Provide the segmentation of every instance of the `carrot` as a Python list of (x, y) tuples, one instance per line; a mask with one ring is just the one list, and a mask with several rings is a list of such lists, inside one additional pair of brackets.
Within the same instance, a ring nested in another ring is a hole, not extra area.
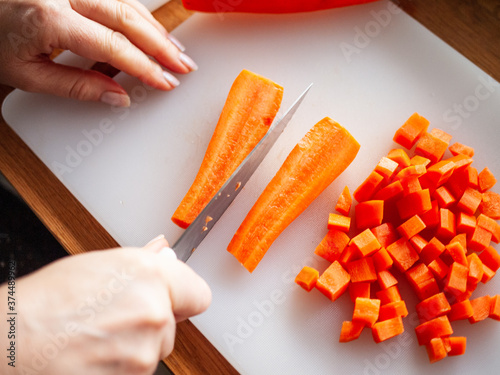
[(421, 251), (427, 246), (428, 242), (426, 239), (419, 234), (415, 234), (417, 235), (413, 235), (409, 240), (409, 241), (412, 246), (420, 256)]
[(398, 232), (408, 240), (426, 228), (426, 225), (418, 215), (415, 215), (402, 224), (397, 228)]
[(448, 148), (453, 155), (459, 155), (459, 154), (468, 156), (469, 157), (473, 157), (474, 155), (474, 150), (473, 148), (457, 142), (449, 146), (449, 148)]
[(403, 194), (406, 195), (422, 190), (422, 187), (420, 183), (419, 176), (412, 175), (414, 176), (409, 176), (402, 179), (401, 178), (401, 183), (403, 190)]
[(381, 305), (379, 313), (379, 321), (387, 320), (398, 317), (406, 317), (408, 314), (408, 312), (405, 301), (396, 301), (387, 304)]
[(426, 132), (429, 124), (428, 120), (417, 113), (414, 113), (396, 132), (393, 138), (394, 142), (395, 142), (408, 149), (411, 149), (420, 138), (422, 134)]
[(384, 200), (369, 200), (362, 202), (358, 203), (355, 207), (355, 217), (356, 227), (359, 229), (364, 229), (369, 228), (380, 225), (382, 223), (384, 211)]
[(373, 261), (370, 257), (362, 257), (364, 258), (347, 263), (345, 267), (350, 276), (350, 278), (353, 283), (364, 282), (372, 282), (377, 280), (377, 275)]
[(327, 226), (329, 230), (334, 230), (332, 229), (339, 230), (345, 232), (349, 232), (351, 222), (351, 218), (347, 216), (335, 214), (336, 213), (331, 213), (330, 212)]
[(377, 273), (377, 277), (379, 285), (381, 289), (386, 289), (398, 283), (398, 281), (389, 270), (383, 270), (378, 272)]
[(401, 272), (405, 272), (420, 258), (416, 252), (405, 238), (401, 238), (387, 247), (387, 251), (391, 256), (397, 269)]
[(496, 272), (494, 271), (483, 263), (483, 276), (481, 280), (482, 283), (485, 284), (488, 282), (495, 276)]
[(453, 330), (447, 316), (441, 316), (428, 321), (418, 325), (415, 329), (416, 334), (419, 345), (425, 345), (429, 343), (433, 338), (438, 338), (445, 337), (449, 335), (453, 334)]
[(442, 338), (434, 338), (430, 340), (430, 341), (426, 346), (427, 351), (430, 363), (434, 363), (446, 357), (448, 352), (445, 347), (444, 342)]
[(370, 298), (371, 284), (371, 282), (351, 282), (348, 287), (351, 300), (354, 303), (358, 297), (365, 298)]
[(497, 181), (495, 177), (488, 167), (485, 167), (478, 175), (478, 179), (479, 191), (481, 192), (485, 192), (485, 191), (490, 189), (491, 188), (495, 185)]
[(436, 199), (440, 207), (444, 208), (448, 208), (456, 202), (456, 200), (450, 192), (445, 186), (440, 186), (440, 187), (436, 189), (432, 195), (432, 197)]
[(448, 181), (444, 184), (453, 196), (458, 200), (461, 198), (467, 188), (476, 188), (469, 184), (470, 180), (469, 167), (468, 169), (456, 171), (449, 177)]
[(496, 250), (496, 249), (491, 246), (489, 246), (482, 252), (478, 255), (479, 258), (485, 266), (486, 266), (494, 272), (496, 272), (500, 267), (500, 255)]
[(375, 293), (376, 297), (381, 300), (381, 305), (384, 305), (393, 302), (401, 301), (402, 299), (397, 285), (394, 285), (386, 289), (380, 290)]
[(455, 296), (457, 296), (466, 291), (467, 285), (468, 271), (468, 267), (454, 261), (450, 268), (448, 276), (445, 282), (444, 290)]
[(492, 233), (481, 227), (477, 225), (474, 230), (470, 239), (468, 242), (468, 246), (471, 250), (479, 252), (485, 249), (489, 246), (492, 237)]
[(476, 253), (473, 253), (469, 255), (468, 254), (467, 259), (469, 270), (467, 282), (469, 284), (478, 284), (482, 279), (484, 273), (483, 264), (481, 260)]
[(397, 201), (396, 205), (400, 216), (403, 220), (415, 215), (419, 215), (424, 213), (432, 208), (432, 206), (429, 189), (425, 189), (409, 194)]
[(439, 286), (437, 283), (436, 279), (433, 277), (417, 285), (414, 289), (414, 291), (420, 301), (424, 300), (431, 297), (440, 292)]
[(427, 171), (427, 177), (430, 181), (436, 188), (444, 184), (450, 178), (453, 173), (455, 169), (455, 163), (448, 159), (446, 160), (442, 160), (432, 165)]
[(295, 279), (295, 283), (296, 283), (308, 292), (312, 290), (315, 286), (319, 276), (319, 274), (318, 270), (308, 266), (304, 266), (300, 272), (298, 274)]
[(439, 238), (445, 239), (449, 239), (456, 235), (456, 226), (455, 217), (454, 213), (450, 210), (445, 208), (440, 208), (439, 212), (440, 216), (440, 221), (438, 225), (436, 233)]
[(426, 173), (426, 167), (420, 164), (418, 165), (411, 165), (407, 167), (400, 170), (394, 177), (395, 180), (402, 180), (409, 177), (419, 177)]
[(345, 170), (354, 159), (360, 147), (357, 141), (342, 126), (327, 117), (318, 122), (293, 149), (276, 174), (264, 190), (242, 223), (229, 244), (228, 249), (249, 272), (253, 271), (274, 241), (285, 228), (332, 182)]
[(466, 256), (466, 249), (457, 241), (453, 242), (451, 242), (447, 245), (446, 245), (445, 249), (450, 255), (454, 262), (456, 262), (463, 265), (464, 266), (468, 267), (469, 265)]
[(387, 157), (382, 157), (379, 162), (376, 166), (374, 170), (374, 171), (383, 176), (385, 180), (390, 180), (399, 166), (399, 164), (391, 159)]
[(466, 349), (466, 344), (467, 340), (466, 337), (461, 336), (459, 337), (453, 337), (443, 338), (443, 341), (445, 344), (449, 349), (447, 349), (448, 352), (448, 356), (453, 356), (462, 355), (465, 353)]
[(430, 159), (424, 157), (419, 155), (414, 155), (410, 160), (410, 164), (413, 165), (422, 165), (426, 167), (431, 162)]
[(495, 319), (500, 321), (500, 295), (495, 295), (495, 296), (491, 298), (491, 303), (489, 315), (489, 318)]
[(420, 254), (420, 258), (424, 263), (428, 265), (429, 264), (441, 255), (445, 249), (445, 245), (437, 238), (433, 237), (424, 248)]
[(351, 239), (350, 244), (355, 249), (363, 256), (368, 256), (374, 253), (382, 247), (373, 233), (370, 229), (366, 229)]
[(187, 228), (219, 190), (225, 182), (266, 133), (273, 121), (279, 109), (283, 94), (283, 88), (270, 80), (244, 69), (236, 78), (231, 88), (214, 132), (208, 146), (199, 170), (190, 188), (174, 213), (172, 217), (173, 222), (183, 228)]
[(473, 315), (474, 311), (469, 299), (453, 304), (450, 308), (450, 312), (448, 313), (448, 317), (450, 322), (460, 320), (464, 320), (469, 318)]
[(398, 163), (398, 164), (402, 169), (411, 165), (410, 159), (407, 153), (402, 149), (393, 149), (392, 151), (391, 149), (387, 155), (388, 158)]
[(393, 261), (391, 257), (385, 248), (382, 248), (372, 255), (372, 257), (376, 271), (378, 272), (389, 269), (393, 264)]
[(373, 197), (374, 200), (379, 200), (388, 201), (395, 200), (403, 196), (404, 192), (404, 189), (401, 183), (398, 179), (397, 181), (392, 182), (386, 186), (377, 191)]
[(478, 172), (477, 169), (472, 166), (470, 166), (465, 170), (464, 174), (468, 184), (468, 186), (477, 189), (479, 186), (478, 176)]
[(485, 319), (489, 317), (491, 306), (491, 297), (488, 295), (479, 297), (470, 301), (471, 305), (473, 309), (473, 315), (468, 319), (471, 324), (476, 323)]
[(384, 223), (370, 229), (382, 247), (386, 247), (397, 240), (399, 236), (397, 231), (391, 223)]
[(468, 214), (463, 212), (459, 212), (457, 218), (456, 230), (460, 233), (464, 233), (469, 235), (473, 235), (472, 234), (476, 226), (476, 217), (473, 215)]
[(493, 219), (481, 213), (481, 214), (478, 215), (477, 220), (477, 226), (481, 227), (486, 230), (492, 233), (492, 234), (496, 231), (499, 224)]
[(355, 301), (354, 311), (353, 314), (352, 321), (361, 323), (368, 327), (372, 327), (378, 319), (379, 315), (381, 301), (378, 299), (362, 298), (358, 297)]
[(420, 214), (419, 215), (424, 223), (425, 223), (426, 227), (430, 228), (434, 227), (438, 225), (440, 221), (439, 206), (439, 202), (438, 204), (437, 200), (432, 200), (431, 203), (431, 208), (428, 210)]
[(449, 139), (444, 135), (448, 135), (447, 134), (437, 129), (433, 129), (431, 132), (423, 134), (419, 141), (417, 142), (415, 150), (416, 154), (430, 159), (433, 164), (441, 160), (449, 144)]
[(341, 214), (347, 216), (349, 215), (352, 203), (352, 198), (348, 187), (346, 186), (339, 197), (335, 207), (335, 210)]
[(332, 262), (339, 259), (340, 256), (346, 247), (350, 240), (348, 236), (344, 232), (334, 229), (330, 230), (318, 245), (315, 250), (315, 254), (325, 259), (330, 262)]
[(496, 220), (500, 220), (500, 195), (494, 192), (488, 191), (483, 193), (481, 202), (479, 206), (479, 211), (489, 217)]
[(418, 290), (419, 285), (423, 284), (429, 280), (435, 279), (433, 275), (425, 264), (419, 263), (405, 272), (406, 278), (411, 286), (415, 291)]
[[(457, 208), (461, 210), (466, 213), (473, 215), (476, 211), (481, 203), (482, 197), (481, 193), (475, 189), (471, 188), (467, 188), (460, 199), (457, 204)], [(486, 215), (489, 216), (491, 215)]]
[(375, 171), (372, 171), (368, 177), (363, 181), (353, 193), (353, 197), (355, 198), (357, 202), (363, 202), (370, 199), (373, 195), (381, 186), (384, 180), (384, 177)]
[(339, 342), (343, 342), (343, 343), (352, 341), (359, 338), (365, 325), (361, 322), (345, 321), (342, 324), (341, 332), (340, 335)]
[(315, 286), (317, 289), (332, 301), (334, 301), (338, 298), (347, 290), (350, 280), (350, 276), (340, 264), (338, 261), (335, 261), (324, 271), (318, 279)]
[(451, 307), (444, 293), (440, 292), (420, 302), (416, 306), (416, 311), (421, 323), (431, 320), (440, 316), (447, 315), (451, 311)]
[(394, 317), (396, 318), (389, 319), (375, 323), (372, 328), (372, 334), (375, 342), (378, 343), (389, 339), (403, 333), (404, 329), (403, 322), (401, 317)]
[(343, 266), (350, 262), (361, 258), (361, 254), (355, 247), (350, 244), (344, 249), (338, 260)]
[(438, 257), (428, 264), (429, 269), (433, 274), (436, 279), (440, 280), (444, 279), (447, 275), (449, 271), (449, 267), (447, 266), (445, 262)]

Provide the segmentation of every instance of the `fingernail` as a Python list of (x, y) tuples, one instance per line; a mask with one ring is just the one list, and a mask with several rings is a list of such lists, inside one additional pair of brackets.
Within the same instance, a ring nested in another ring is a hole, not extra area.
[(180, 53), (179, 58), (179, 59), (186, 67), (192, 71), (196, 71), (198, 68), (197, 64), (193, 61), (190, 57), (183, 53)]
[(177, 87), (180, 83), (180, 81), (174, 76), (168, 72), (166, 71), (162, 71), (163, 76), (167, 82), (169, 82), (173, 87)]
[(168, 34), (167, 37), (167, 39), (175, 45), (181, 52), (185, 51), (185, 47), (177, 38), (170, 34)]
[(102, 95), (101, 94), (100, 101), (106, 104), (117, 107), (129, 107), (130, 105), (130, 98), (127, 94), (109, 91), (105, 91)]
[(147, 246), (161, 239), (165, 238), (166, 237), (162, 234), (159, 235), (147, 243), (146, 246)]
[(166, 256), (169, 259), (177, 259), (176, 252), (175, 254), (174, 250), (168, 247), (163, 247), (158, 254), (162, 256)]

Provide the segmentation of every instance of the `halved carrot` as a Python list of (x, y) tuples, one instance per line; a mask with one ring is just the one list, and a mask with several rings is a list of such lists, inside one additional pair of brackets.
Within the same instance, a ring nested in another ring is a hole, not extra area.
[(318, 122), (293, 149), (276, 174), (266, 187), (242, 223), (229, 244), (228, 249), (247, 270), (252, 272), (258, 264), (272, 244), (285, 228), (308, 207), (311, 202), (346, 169), (356, 156), (360, 146), (347, 130), (327, 117)]
[(491, 298), (491, 302), (490, 309), (489, 318), (495, 319), (500, 321), (500, 295), (496, 295)]
[(441, 316), (421, 324), (415, 328), (417, 338), (419, 345), (425, 345), (429, 343), (433, 338), (439, 338), (448, 336), (453, 334), (453, 330), (447, 316)]
[(332, 301), (334, 301), (338, 298), (347, 290), (350, 280), (350, 276), (341, 265), (338, 261), (334, 261), (321, 275), (318, 279), (315, 286), (317, 289)]
[(363, 202), (370, 199), (381, 186), (384, 180), (384, 177), (375, 171), (372, 171), (368, 177), (363, 181), (353, 193), (353, 197), (355, 198), (357, 202)]
[(377, 280), (377, 275), (372, 258), (368, 257), (362, 257), (364, 258), (347, 263), (345, 267), (350, 276), (352, 283), (363, 282), (372, 282)]
[(359, 338), (365, 325), (361, 322), (345, 321), (342, 324), (341, 332), (340, 335), (339, 342), (343, 342), (343, 343), (352, 341)]
[(469, 157), (473, 157), (474, 155), (474, 148), (465, 145), (458, 142), (455, 143), (449, 146), (449, 148), (448, 148), (453, 155), (458, 155), (460, 154), (465, 155)]
[(329, 216), (327, 226), (329, 230), (339, 230), (345, 232), (349, 232), (351, 222), (351, 218), (348, 216), (341, 215), (333, 213), (330, 213)]
[(363, 202), (358, 203), (355, 207), (355, 217), (356, 227), (359, 229), (364, 229), (374, 227), (382, 224), (383, 217), (384, 213), (384, 200), (368, 200)]
[(395, 142), (408, 149), (411, 149), (420, 138), (422, 134), (426, 132), (429, 124), (429, 121), (425, 118), (417, 113), (415, 113), (408, 118), (408, 119), (396, 132), (393, 138), (394, 142)]
[(496, 183), (497, 181), (495, 177), (488, 167), (486, 167), (478, 174), (478, 178), (479, 190), (480, 192), (484, 192), (488, 190), (493, 187)]
[(470, 323), (474, 324), (485, 319), (489, 317), (491, 306), (491, 297), (488, 295), (484, 295), (486, 296), (479, 297), (470, 301), (474, 312), (473, 312), (472, 316), (468, 319)]
[(295, 279), (295, 283), (296, 283), (300, 286), (307, 291), (310, 291), (315, 287), (319, 274), (318, 270), (308, 266), (304, 266), (300, 272), (297, 275)]
[(394, 317), (396, 318), (389, 319), (375, 323), (372, 328), (372, 334), (375, 342), (378, 343), (389, 339), (403, 333), (404, 329), (403, 322), (401, 317)]
[(452, 304), (448, 316), (450, 322), (460, 320), (464, 320), (469, 318), (473, 315), (474, 311), (469, 299), (468, 299)]
[(347, 216), (349, 215), (352, 203), (352, 197), (349, 190), (348, 186), (345, 186), (340, 196), (339, 197), (335, 207), (335, 210), (341, 214)]
[(354, 303), (358, 297), (365, 298), (370, 298), (371, 286), (371, 282), (351, 282), (348, 287), (351, 300)]
[(404, 273), (418, 261), (419, 257), (415, 250), (411, 246), (405, 238), (401, 238), (387, 247), (386, 249), (393, 259), (394, 264), (399, 271)]
[(500, 195), (496, 193), (491, 191), (486, 191), (488, 192), (483, 193), (481, 202), (479, 206), (479, 211), (489, 217), (496, 220), (500, 220)]
[(380, 308), (381, 302), (379, 299), (363, 298), (358, 297), (355, 301), (354, 312), (353, 311), (352, 321), (355, 322), (363, 323), (365, 326), (372, 327), (378, 319), (379, 315)]
[(212, 137), (209, 143), (202, 163), (192, 185), (172, 216), (172, 221), (183, 228), (187, 228), (219, 190), (225, 182), (266, 133), (273, 121), (280, 107), (283, 94), (283, 88), (270, 80), (247, 70), (243, 70), (234, 81)]
[(332, 262), (339, 259), (339, 258), (346, 247), (350, 240), (347, 234), (341, 231), (333, 229), (329, 231), (318, 245), (315, 250), (315, 254), (327, 260), (327, 261)]

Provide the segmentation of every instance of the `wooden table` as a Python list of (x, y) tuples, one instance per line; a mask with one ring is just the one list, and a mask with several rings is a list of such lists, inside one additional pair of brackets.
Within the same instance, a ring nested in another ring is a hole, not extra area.
[[(97, 249), (104, 249), (117, 246), (116, 242), (37, 157), (0, 116), (0, 170), (50, 231), (70, 254), (74, 254)], [(393, 0), (404, 10), (498, 81), (500, 81), (500, 3), (496, 0), (434, 0)], [(174, 352), (164, 361), (175, 374), (237, 374), (232, 367), (189, 321), (179, 323)], [(180, 0), (173, 0), (154, 12), (155, 17), (170, 31), (189, 17), (192, 13), (184, 9)], [(0, 85), (0, 103), (11, 92), (12, 88)], [(82, 225), (87, 230), (81, 231)]]

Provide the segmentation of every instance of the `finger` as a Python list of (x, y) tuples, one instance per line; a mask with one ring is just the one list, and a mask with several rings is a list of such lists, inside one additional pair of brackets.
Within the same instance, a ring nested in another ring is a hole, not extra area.
[(113, 0), (88, 0), (74, 2), (73, 8), (82, 15), (124, 35), (136, 46), (146, 54), (152, 56), (161, 64), (171, 70), (178, 73), (187, 73), (191, 71), (196, 70), (197, 66), (189, 57), (184, 54), (161, 32), (147, 19), (140, 14), (135, 8), (126, 3)]
[(162, 249), (169, 246), (168, 242), (165, 238), (163, 234), (161, 234), (150, 241), (145, 245), (143, 249), (147, 251), (155, 253), (159, 253)]

